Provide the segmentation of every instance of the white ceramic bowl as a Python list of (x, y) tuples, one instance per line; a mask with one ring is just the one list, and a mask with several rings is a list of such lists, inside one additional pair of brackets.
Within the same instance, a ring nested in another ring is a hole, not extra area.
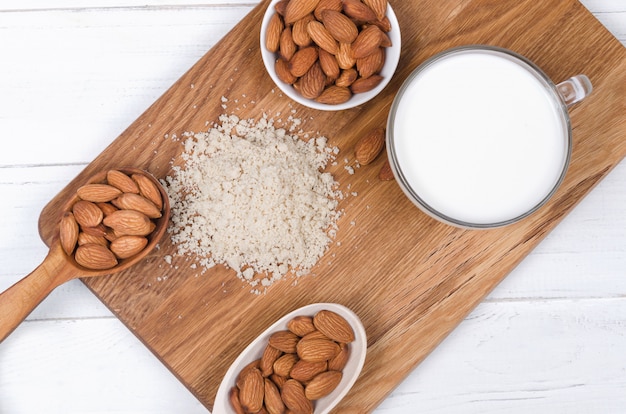
[(392, 29), (388, 34), (392, 42), (392, 46), (387, 48), (385, 63), (380, 73), (384, 78), (377, 87), (367, 92), (355, 94), (346, 102), (341, 104), (333, 105), (319, 103), (313, 100), (302, 97), (292, 86), (281, 81), (277, 76), (274, 68), (277, 55), (267, 50), (265, 46), (266, 38), (267, 26), (272, 16), (275, 12), (274, 6), (279, 0), (272, 0), (265, 13), (262, 23), (260, 37), (260, 46), (262, 58), (267, 71), (274, 82), (286, 95), (295, 101), (305, 106), (319, 110), (334, 111), (349, 109), (363, 104), (371, 100), (383, 90), (390, 81), (397, 67), (400, 58), (401, 42), (401, 37), (400, 30), (397, 18), (390, 5), (387, 8), (387, 16), (390, 21)]
[(241, 370), (248, 364), (261, 357), (271, 335), (275, 332), (287, 329), (287, 323), (296, 316), (313, 316), (321, 310), (330, 310), (340, 315), (348, 321), (354, 330), (355, 339), (350, 345), (350, 352), (349, 359), (343, 371), (343, 376), (341, 382), (333, 392), (326, 396), (315, 401), (315, 407), (314, 414), (325, 414), (335, 407), (348, 392), (358, 378), (364, 363), (367, 350), (367, 342), (365, 330), (359, 318), (354, 312), (342, 305), (331, 303), (317, 303), (302, 307), (282, 317), (254, 340), (239, 356), (230, 367), (223, 379), (218, 390), (212, 412), (214, 414), (236, 414), (229, 401), (229, 390), (235, 386), (236, 379)]

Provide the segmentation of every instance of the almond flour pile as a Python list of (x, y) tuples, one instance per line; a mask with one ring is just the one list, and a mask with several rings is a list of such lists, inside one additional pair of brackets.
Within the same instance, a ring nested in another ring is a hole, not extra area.
[(172, 221), (169, 231), (179, 255), (195, 255), (199, 264), (207, 269), (221, 263), (234, 269), (239, 277), (253, 286), (268, 286), (284, 277), (290, 269), (296, 275), (306, 274), (326, 251), (337, 226), (338, 213), (336, 209), (341, 194), (332, 175), (321, 172), (339, 151), (328, 146), (326, 137), (311, 138), (307, 141), (292, 133), (300, 122), (293, 119), (289, 130), (275, 127), (273, 120), (265, 116), (259, 121), (241, 120), (236, 116), (221, 115), (219, 122), (206, 132), (184, 134), (184, 165), (173, 169), (173, 175), (166, 178), (164, 183), (171, 201)]

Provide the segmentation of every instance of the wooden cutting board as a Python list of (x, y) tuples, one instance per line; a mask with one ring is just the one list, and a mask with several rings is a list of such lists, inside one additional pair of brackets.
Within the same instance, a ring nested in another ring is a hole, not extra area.
[[(105, 168), (124, 166), (142, 167), (160, 178), (171, 174), (171, 163), (183, 150), (181, 143), (170, 138), (186, 131), (202, 131), (222, 113), (235, 113), (243, 118), (258, 118), (263, 114), (287, 113), (294, 108), (306, 131), (318, 131), (341, 149), (338, 166), (328, 167), (344, 191), (357, 192), (339, 204), (346, 214), (340, 219), (336, 242), (309, 275), (272, 285), (264, 295), (254, 295), (231, 271), (219, 266), (203, 274), (184, 258), (176, 257), (170, 266), (163, 258), (176, 250), (167, 237), (146, 260), (123, 274), (83, 280), (92, 290), (207, 407), (211, 407), (221, 378), (240, 351), (259, 333), (285, 313), (312, 302), (337, 302), (350, 307), (361, 317), (368, 335), (368, 355), (361, 377), (336, 412), (361, 413), (373, 410), (437, 345), (626, 154), (626, 50), (581, 4), (573, 0), (555, 2), (486, 0), (390, 1), (400, 21), (403, 42), (401, 60), (394, 79), (378, 98), (358, 108), (340, 112), (320, 112), (301, 107), (280, 94), (262, 66), (258, 44), (261, 19), (268, 2), (264, 0), (47, 205), (39, 219), (40, 235), (48, 245), (54, 238), (62, 204), (87, 177)], [(596, 88), (589, 98), (571, 109), (574, 138), (573, 158), (566, 179), (552, 200), (534, 215), (517, 224), (501, 229), (482, 231), (461, 230), (436, 222), (423, 214), (407, 200), (395, 182), (380, 182), (376, 177), (384, 157), (350, 175), (344, 168), (344, 157), (353, 165), (352, 148), (358, 138), (371, 127), (384, 126), (392, 99), (405, 78), (419, 64), (437, 52), (457, 45), (481, 43), (507, 47), (535, 61), (557, 83), (577, 73), (586, 73)]]

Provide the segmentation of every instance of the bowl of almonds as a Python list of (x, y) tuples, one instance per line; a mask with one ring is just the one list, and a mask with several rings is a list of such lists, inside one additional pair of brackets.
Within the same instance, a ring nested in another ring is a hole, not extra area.
[(266, 412), (271, 413), (300, 413), (321, 414), (330, 412), (348, 392), (359, 376), (365, 360), (367, 345), (365, 330), (357, 315), (345, 306), (332, 303), (316, 303), (298, 309), (284, 316), (267, 329), (252, 342), (230, 366), (218, 390), (212, 412), (216, 414), (232, 414)]
[(315, 109), (334, 111), (347, 109), (366, 103), (380, 93), (391, 80), (399, 61), (401, 43), (400, 30), (397, 19), (387, 0), (271, 0), (261, 24), (260, 45), (263, 62), (272, 80), (287, 96), (301, 104)]

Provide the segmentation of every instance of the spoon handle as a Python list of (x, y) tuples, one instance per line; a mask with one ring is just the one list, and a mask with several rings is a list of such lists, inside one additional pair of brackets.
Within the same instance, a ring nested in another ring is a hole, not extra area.
[(59, 242), (55, 242), (52, 246), (44, 261), (31, 273), (0, 294), (0, 343), (32, 312), (32, 310), (55, 288), (66, 281), (78, 276), (76, 270), (68, 264)]

